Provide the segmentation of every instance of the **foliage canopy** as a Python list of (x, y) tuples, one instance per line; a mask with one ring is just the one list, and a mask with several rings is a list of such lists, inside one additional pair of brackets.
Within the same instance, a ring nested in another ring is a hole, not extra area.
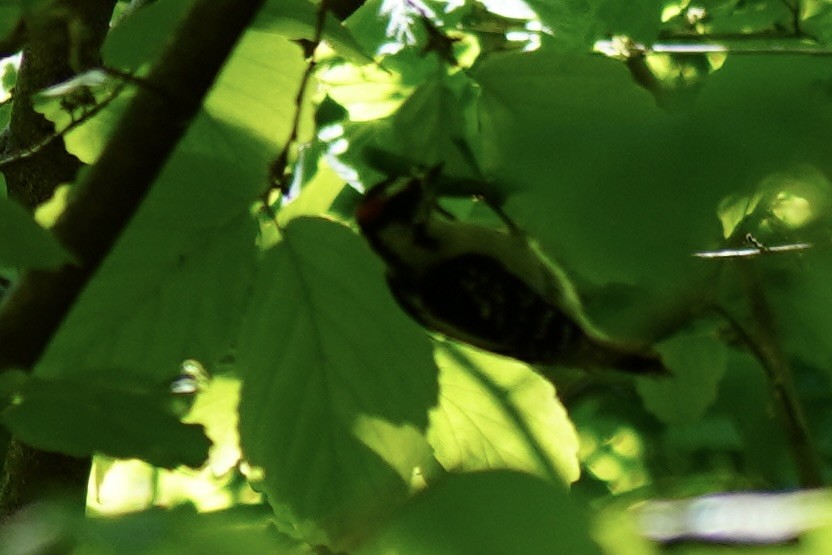
[[(268, 0), (247, 28), (142, 202), (32, 368), (2, 368), (0, 453), (12, 437), (41, 450), (95, 457), (86, 520), (66, 519), (62, 532), (78, 550), (328, 553), (649, 553), (656, 549), (634, 506), (649, 500), (745, 489), (775, 490), (823, 486), (832, 466), (832, 295), (828, 279), (832, 269), (832, 65), (832, 2), (821, 0), (600, 1), (540, 0), (517, 2), (370, 0), (348, 7), (345, 1)], [(351, 214), (362, 190), (389, 175), (404, 175), (442, 164), (442, 205), (460, 218), (499, 226), (480, 198), (496, 202), (570, 274), (592, 321), (614, 338), (654, 344), (675, 375), (667, 380), (628, 379), (570, 369), (536, 368), (429, 335), (402, 312), (385, 286), (383, 266), (358, 234)], [(188, 83), (153, 83), (148, 77), (203, 1), (118, 2), (101, 51), (101, 65), (27, 99), (56, 129), (55, 140), (86, 166), (96, 167), (137, 96), (154, 94), (175, 105)], [(51, 230), (91, 175), (86, 167), (44, 203), (31, 203), (12, 183), (16, 163), (43, 148), (34, 144), (1, 153), (0, 178), (0, 285), (10, 283), (6, 306), (15, 303), (14, 288), (37, 272), (80, 262)], [(0, 1), (0, 39), (12, 39), (20, 24), (85, 25), (63, 16), (62, 1)], [(12, 119), (27, 65), (5, 61), (0, 126)], [(22, 512), (7, 524), (13, 532), (66, 513), (58, 502)], [(830, 529), (818, 528), (782, 552), (827, 553)], [(142, 501), (120, 492), (117, 480), (140, 480), (143, 472), (157, 485)], [(795, 508), (807, 520), (830, 514), (831, 499)], [(144, 510), (110, 520), (96, 517), (127, 508)], [(124, 458), (147, 463), (120, 475)], [(151, 539), (135, 530), (160, 529)]]

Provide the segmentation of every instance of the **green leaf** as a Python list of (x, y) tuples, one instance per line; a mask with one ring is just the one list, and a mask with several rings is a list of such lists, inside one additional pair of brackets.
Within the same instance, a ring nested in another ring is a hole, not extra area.
[(386, 35), (389, 19), (381, 16), (380, 12), (383, 0), (367, 0), (346, 20), (345, 25), (351, 32), (364, 51), (376, 54), (382, 45), (394, 41)]
[[(299, 39), (314, 40), (318, 15), (318, 6), (308, 0), (274, 0), (266, 3), (252, 27), (269, 32), (279, 34), (292, 39)], [(373, 58), (363, 50), (350, 31), (328, 11), (324, 24), (323, 37), (334, 49), (337, 53), (353, 63), (360, 64), (373, 63)]]
[(212, 444), (209, 454), (208, 464), (215, 476), (225, 475), (240, 462), (237, 406), (239, 401), (240, 381), (222, 375), (211, 378), (207, 385), (197, 394), (193, 404), (183, 421), (190, 424), (199, 424), (204, 426), (206, 436), (211, 440)]
[[(266, 161), (250, 166), (242, 163), (274, 158), (289, 135), (297, 106), (295, 100), (299, 80), (306, 67), (299, 47), (287, 39), (262, 31), (250, 29), (245, 34), (227, 61), (205, 101), (204, 110), (194, 121), (179, 150), (204, 155), (239, 166), (236, 170), (252, 177), (249, 187), (266, 188), (262, 168)], [(134, 91), (129, 88), (94, 117), (67, 133), (64, 138), (67, 150), (87, 163), (93, 163), (100, 153)], [(60, 108), (59, 102), (44, 111), (46, 117), (60, 128), (65, 128), (71, 121), (70, 115)], [(312, 115), (309, 110), (304, 110), (300, 123), (301, 140), (312, 129)], [(309, 104), (309, 99), (304, 99), (302, 106)]]
[(525, 555), (561, 553), (589, 554), (602, 553), (590, 538), (588, 521), (584, 509), (560, 487), (536, 477), (512, 471), (491, 471), (449, 476), (412, 499), (384, 526), (381, 532), (357, 552), (362, 555), (405, 553), (411, 555), (495, 553), (521, 553)]
[(661, 21), (661, 13), (665, 3), (661, 0), (640, 0), (623, 3), (617, 0), (607, 0), (600, 2), (593, 2), (596, 16), (597, 39), (605, 38), (611, 35), (624, 35), (639, 42), (649, 44), (655, 41), (658, 35)]
[(0, 266), (36, 269), (43, 269), (56, 268), (64, 264), (71, 262), (72, 258), (60, 245), (49, 231), (40, 227), (23, 207), (11, 199), (0, 198)]
[(322, 219), (300, 218), (289, 222), (282, 242), (266, 253), (239, 344), (244, 383), (240, 405), (241, 440), (246, 459), (265, 470), (264, 489), (276, 511), (305, 541), (338, 545), (346, 534), (359, 535), (369, 522), (405, 498), (413, 469), (427, 460), (428, 449), (421, 435), (427, 425), (427, 412), (437, 397), (436, 371), (425, 335), (396, 307), (381, 281), (381, 266), (354, 234), (344, 227)]
[(552, 31), (553, 37), (546, 41), (561, 51), (589, 51), (596, 40), (608, 38), (612, 35), (624, 35), (637, 41), (649, 43), (653, 42), (658, 34), (664, 2), (660, 0), (640, 0), (623, 3), (617, 0), (529, 0), (528, 4)]
[[(115, 94), (119, 83), (117, 78), (106, 76), (98, 82), (89, 85), (83, 84), (83, 78), (79, 77), (42, 92), (33, 98), (34, 109), (54, 124), (56, 129), (62, 132), (67, 151), (73, 154), (86, 164), (94, 163), (106, 145), (121, 116), (135, 93), (135, 89), (127, 87)], [(81, 105), (75, 110), (70, 110), (65, 107), (66, 102), (73, 103), (77, 97), (86, 99), (88, 94), (90, 103)], [(87, 73), (94, 76), (103, 75), (98, 69)], [(89, 114), (94, 109), (100, 110), (91, 117), (84, 114)], [(83, 119), (85, 123), (75, 126), (76, 122)], [(58, 93), (62, 89), (66, 90), (64, 94)]]
[(319, 160), (318, 169), (311, 181), (305, 184), (299, 196), (280, 210), (278, 218), (279, 225), (284, 225), (292, 219), (302, 216), (318, 216), (326, 214), (335, 200), (346, 186), (344, 181), (325, 161)]
[(522, 363), (469, 348), (442, 344), (437, 351), (437, 363), (440, 369), (440, 403), (432, 412), (428, 438), (435, 451), (435, 456), (445, 468), (463, 470), (510, 469), (522, 470), (550, 480), (572, 482), (579, 477), (577, 434), (551, 384)]
[(596, 39), (594, 15), (592, 11), (592, 3), (587, 0), (529, 0), (528, 4), (537, 14), (542, 22), (552, 30), (554, 43), (558, 48), (568, 51), (587, 51)]
[[(221, 224), (214, 215), (206, 223), (198, 219), (176, 222), (175, 215), (163, 213), (186, 205), (167, 190), (156, 206), (146, 206), (147, 211), (137, 217), (137, 221), (84, 292), (48, 348), (36, 371), (42, 377), (81, 375), (91, 367), (118, 367), (136, 369), (154, 379), (169, 377), (183, 359), (193, 358), (210, 367), (228, 351), (243, 313), (249, 286), (254, 274), (256, 224), (247, 213)], [(221, 202), (222, 196), (212, 199), (206, 190), (201, 201)]]
[(832, 28), (829, 23), (832, 23), (832, 4), (824, 0), (810, 0), (802, 9), (803, 20), (801, 22), (801, 26), (804, 32), (820, 40), (820, 42), (828, 44), (832, 36)]
[(111, 67), (136, 69), (155, 60), (172, 38), (178, 24), (193, 3), (193, 0), (170, 1), (147, 3), (124, 19), (110, 31), (102, 49), (102, 56), (106, 64)]
[(20, 0), (0, 0), (0, 41), (6, 40), (21, 22), (22, 10), (22, 4)]
[(493, 54), (471, 72), (483, 89), (479, 107), (483, 142), (481, 163), (488, 177), (524, 188), (524, 193), (510, 200), (506, 209), (570, 270), (598, 284), (633, 283), (673, 286), (704, 264), (689, 255), (720, 238), (716, 212), (722, 198), (759, 182), (771, 172), (803, 163), (827, 173), (830, 159), (819, 146), (832, 141), (832, 111), (821, 83), (832, 75), (831, 69), (812, 57), (731, 58), (703, 86), (695, 102), (673, 114), (658, 110), (646, 92), (635, 86), (623, 63), (586, 55), (566, 55), (544, 52)]
[[(126, 389), (124, 385), (109, 387), (100, 382), (86, 382), (32, 379), (23, 387), (14, 403), (3, 411), (1, 418), (3, 422), (15, 436), (28, 444), (41, 449), (79, 456), (101, 453), (120, 458), (139, 458), (159, 467), (174, 467), (182, 464), (194, 467), (200, 466), (206, 460), (210, 443), (203, 433), (201, 426), (183, 424), (170, 412), (169, 395), (162, 387), (157, 391), (150, 389)], [(103, 380), (113, 383), (113, 376), (108, 376)]]
[[(72, 534), (74, 550), (80, 553), (212, 553), (220, 554), (239, 553), (277, 553), (281, 555), (297, 555), (312, 554), (309, 549), (278, 534), (272, 525), (269, 512), (262, 506), (240, 505), (224, 510), (198, 514), (190, 505), (168, 509), (156, 508), (131, 514), (79, 519)], [(0, 551), (11, 553), (20, 552), (21, 546), (15, 545), (13, 537), (21, 534), (6, 534), (11, 537), (6, 544), (0, 538)], [(34, 522), (64, 522), (69, 515), (64, 515), (62, 519), (35, 513)], [(42, 502), (35, 510), (42, 511), (48, 506)]]
[[(479, 175), (459, 147), (465, 137), (463, 114), (464, 106), (458, 96), (443, 79), (435, 78), (426, 81), (413, 92), (392, 118), (392, 143), (381, 139), (386, 148), (407, 156), (427, 167), (442, 163), (444, 174), (460, 177)], [(462, 82), (455, 85), (463, 87), (470, 86), (470, 82), (461, 78)]]
[(725, 372), (727, 356), (727, 347), (711, 335), (691, 334), (677, 335), (677, 336), (658, 345), (657, 349), (673, 374), (670, 378), (659, 380), (642, 377), (637, 383), (637, 388), (648, 410), (664, 422), (671, 424), (691, 423), (700, 418), (717, 397), (717, 387)]
[[(710, 412), (729, 418), (741, 440), (746, 471), (744, 475), (769, 484), (795, 484), (794, 462), (790, 444), (779, 411), (775, 410), (771, 387), (766, 372), (750, 354), (734, 350), (729, 350), (727, 372), (721, 384), (718, 400)], [(820, 433), (815, 440), (820, 441)], [(702, 446), (694, 446), (695, 451)]]
[(471, 147), (467, 141), (468, 132), (465, 120), (466, 107), (465, 96), (474, 94), (473, 83), (461, 74), (450, 78), (431, 75), (422, 82), (391, 117), (371, 123), (360, 123), (348, 125), (345, 133), (352, 147), (341, 158), (348, 163), (358, 164), (357, 170), (366, 184), (373, 171), (367, 172), (368, 166), (383, 171), (394, 168), (382, 162), (397, 162), (397, 173), (408, 173), (419, 167), (427, 168), (442, 165), (443, 174), (458, 180), (468, 179), (472, 180), (481, 179)]
[[(37, 370), (40, 376), (80, 373), (90, 366), (122, 367), (152, 373), (156, 379), (166, 375), (184, 359), (196, 358), (209, 368), (231, 348), (249, 292), (255, 266), (257, 227), (249, 208), (266, 186), (265, 169), (288, 137), (295, 106), (296, 83), (305, 68), (299, 47), (280, 37), (251, 31), (237, 47), (207, 99), (204, 111), (197, 117), (165, 167), (143, 205), (59, 331)], [(75, 141), (73, 131), (66, 139), (69, 151), (77, 152), (87, 147)], [(312, 120), (308, 111), (304, 121)], [(100, 341), (104, 333), (110, 340)]]
[(784, 262), (785, 266), (778, 267), (770, 264), (759, 266), (763, 271), (757, 274), (765, 290), (772, 309), (780, 340), (789, 354), (828, 373), (832, 359), (832, 349), (828, 340), (828, 330), (832, 329), (832, 295), (828, 280), (832, 266), (832, 255), (816, 248), (811, 252), (807, 252), (800, 260), (792, 259)]

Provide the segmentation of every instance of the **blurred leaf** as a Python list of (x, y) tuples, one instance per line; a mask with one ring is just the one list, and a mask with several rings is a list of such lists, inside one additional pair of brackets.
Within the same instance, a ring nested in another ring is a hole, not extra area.
[[(10, 61), (7, 61), (2, 68), (2, 75), (0, 75), (0, 88), (2, 88), (6, 94), (13, 89), (17, 82), (18, 76), (18, 69), (16, 64)], [(7, 121), (10, 110), (10, 106), (7, 103), (0, 107), (0, 121), (4, 126)]]
[(804, 18), (801, 23), (804, 31), (812, 36), (817, 38), (823, 43), (828, 43), (832, 37), (832, 5), (828, 0), (805, 0), (802, 14)]
[(229, 509), (210, 513), (196, 513), (189, 506), (170, 510), (155, 509), (113, 518), (86, 518), (77, 533), (79, 544), (75, 550), (80, 553), (158, 553), (162, 554), (185, 553), (210, 553), (218, 555), (240, 553), (276, 553), (288, 555), (312, 554), (309, 549), (277, 533), (271, 524), (268, 511), (263, 506), (240, 506)]
[(830, 371), (832, 360), (832, 349), (828, 340), (828, 330), (832, 329), (832, 292), (829, 287), (828, 278), (832, 269), (832, 254), (816, 248), (814, 252), (808, 252), (803, 256), (783, 261), (784, 266), (778, 267), (761, 261), (761, 278), (773, 310), (778, 332), (785, 348), (790, 354), (832, 375)]
[(428, 439), (435, 450), (435, 456), (447, 470), (517, 469), (532, 473), (549, 480), (572, 482), (578, 478), (579, 470), (577, 457), (578, 441), (575, 430), (550, 383), (520, 362), (464, 347), (442, 344), (437, 351), (437, 363), (440, 369), (440, 403), (432, 412)]
[(0, 198), (0, 266), (13, 267), (21, 269), (44, 269), (55, 268), (72, 261), (71, 255), (63, 249), (51, 233), (38, 225), (33, 218), (20, 204), (10, 199)]
[(622, 510), (621, 506), (612, 503), (598, 510), (593, 516), (593, 537), (602, 547), (605, 555), (655, 555), (660, 553), (659, 548), (641, 534), (639, 519), (634, 514), (633, 510)]
[(20, 23), (22, 15), (22, 4), (21, 0), (0, 0), (0, 41), (6, 40)]
[(226, 510), (200, 514), (186, 506), (170, 510), (158, 508), (116, 517), (79, 516), (79, 511), (65, 500), (49, 499), (28, 505), (3, 522), (0, 537), (0, 553), (7, 554), (42, 553), (142, 553), (165, 554), (198, 552), (218, 555), (240, 553), (278, 553), (282, 555), (295, 555), (312, 554), (311, 549), (277, 533), (271, 525), (268, 510), (262, 506), (239, 506)]
[(249, 462), (266, 470), (263, 488), (279, 517), (309, 543), (329, 543), (334, 548), (364, 530), (375, 518), (405, 498), (413, 469), (425, 461), (428, 449), (420, 434), (427, 426), (427, 410), (437, 399), (436, 371), (425, 335), (401, 313), (381, 282), (381, 266), (354, 234), (345, 227), (321, 219), (299, 218), (288, 223), (282, 242), (266, 253), (239, 344), (244, 381), (240, 405), (240, 430), (244, 453)]
[(581, 506), (560, 487), (536, 477), (511, 471), (490, 471), (476, 473), (451, 475), (416, 496), (397, 512), (378, 534), (356, 553), (367, 555), (372, 554), (405, 553), (412, 554), (522, 553), (527, 555), (561, 553), (589, 554), (602, 552), (590, 538), (588, 521)]
[(745, 466), (745, 476), (754, 483), (761, 483), (776, 486), (789, 486), (795, 484), (794, 467), (788, 438), (774, 403), (771, 387), (765, 372), (757, 360), (745, 352), (730, 350), (728, 354), (726, 375), (721, 384), (718, 399), (711, 410), (714, 414), (727, 416), (741, 439)]
[(661, 21), (661, 13), (664, 3), (660, 0), (641, 0), (623, 3), (616, 0), (529, 0), (528, 4), (552, 32), (552, 37), (547, 40), (555, 48), (562, 51), (589, 51), (596, 40), (608, 38), (613, 35), (622, 35), (627, 36), (639, 42), (650, 43), (656, 39)]
[(32, 379), (23, 387), (14, 403), (2, 412), (2, 421), (16, 437), (34, 447), (81, 457), (98, 452), (121, 458), (139, 458), (160, 467), (172, 467), (182, 464), (193, 467), (200, 466), (206, 459), (210, 443), (199, 426), (183, 424), (170, 413), (169, 394), (165, 391), (127, 389), (122, 385), (115, 387), (92, 382)]
[(693, 334), (675, 335), (675, 337), (660, 344), (657, 349), (673, 375), (669, 378), (660, 380), (644, 378), (638, 380), (637, 388), (648, 410), (663, 421), (670, 424), (688, 423), (698, 420), (716, 398), (718, 385), (725, 371), (727, 350), (723, 343), (708, 335)]
[[(708, 18), (705, 22), (704, 31), (708, 33), (720, 34), (765, 32), (775, 30), (786, 36), (794, 31), (790, 3), (782, 1), (753, 0), (749, 1), (716, 2), (707, 7)], [(798, 10), (802, 12), (802, 8), (798, 3)]]
[(592, 3), (587, 0), (529, 0), (528, 4), (538, 15), (541, 21), (552, 30), (554, 44), (559, 48), (568, 51), (587, 51), (598, 37), (595, 36)]
[(649, 44), (655, 41), (658, 35), (662, 9), (666, 3), (662, 0), (640, 0), (623, 3), (616, 0), (606, 0), (599, 2), (594, 2), (598, 35), (596, 40), (609, 35), (624, 35), (638, 42)]

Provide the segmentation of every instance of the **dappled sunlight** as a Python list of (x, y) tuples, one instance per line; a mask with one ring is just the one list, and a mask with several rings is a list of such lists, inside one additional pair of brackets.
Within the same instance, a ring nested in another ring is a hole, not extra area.
[(826, 175), (812, 165), (799, 165), (785, 171), (774, 173), (761, 180), (752, 193), (745, 195), (733, 195), (724, 198), (717, 209), (725, 238), (752, 233), (756, 236), (775, 238), (781, 242), (795, 239), (789, 234), (806, 228), (816, 223), (821, 223), (832, 215), (832, 186)]
[(261, 502), (261, 495), (251, 489), (244, 480), (240, 480), (235, 471), (230, 471), (222, 476), (217, 476), (208, 468), (197, 470), (168, 470), (156, 468), (138, 460), (116, 460), (101, 456), (95, 458), (88, 489), (87, 508), (91, 515), (114, 515), (125, 514), (157, 507), (170, 508), (185, 504), (193, 505), (199, 512), (214, 511), (229, 508), (239, 504), (255, 504)]
[(650, 477), (644, 464), (643, 441), (635, 430), (630, 427), (622, 425), (618, 427), (609, 435), (602, 436), (593, 430), (583, 429), (579, 431), (580, 445), (579, 458), (590, 474), (597, 479), (605, 483), (611, 492), (618, 494), (632, 490), (649, 483)]
[(240, 503), (260, 503), (260, 494), (254, 492), (240, 474), (242, 468), (238, 434), (236, 409), (239, 397), (240, 380), (222, 376), (210, 377), (199, 361), (189, 359), (182, 362), (179, 376), (170, 384), (171, 392), (178, 397), (196, 396), (183, 422), (201, 424), (212, 441), (208, 461), (201, 469), (180, 468), (171, 470), (157, 468), (138, 460), (119, 460), (101, 456), (95, 458), (88, 488), (87, 508), (92, 514), (111, 515), (129, 513), (155, 507), (173, 507), (184, 504), (190, 504), (200, 511), (212, 511), (229, 508)]
[(357, 66), (342, 63), (329, 65), (318, 76), (319, 81), (326, 86), (327, 93), (340, 104), (348, 109), (350, 122), (370, 121), (386, 117), (394, 113), (406, 98), (408, 90), (402, 88), (401, 78), (399, 74), (387, 71), (378, 66), (372, 65)]

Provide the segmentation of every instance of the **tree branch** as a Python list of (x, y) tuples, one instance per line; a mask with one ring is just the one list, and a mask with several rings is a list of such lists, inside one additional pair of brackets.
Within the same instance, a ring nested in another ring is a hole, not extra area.
[(98, 161), (79, 184), (77, 194), (54, 227), (55, 237), (78, 259), (78, 265), (68, 265), (57, 271), (28, 271), (0, 307), (0, 369), (31, 368), (41, 355), (70, 308), (135, 212), (175, 146), (199, 109), (203, 99), (234, 45), (265, 0), (199, 0), (179, 27), (175, 39), (165, 50), (146, 80), (168, 93), (161, 95), (149, 89), (139, 90), (115, 130)]
[(819, 458), (811, 437), (803, 409), (793, 385), (791, 368), (785, 355), (782, 351), (774, 324), (774, 318), (762, 287), (750, 264), (746, 261), (738, 261), (741, 282), (750, 306), (752, 319), (756, 324), (754, 331), (748, 329), (722, 307), (714, 306), (715, 311), (725, 319), (749, 349), (764, 369), (772, 390), (772, 394), (784, 427), (802, 487), (822, 487), (824, 483)]
[[(7, 182), (9, 194), (31, 210), (50, 197), (61, 182), (73, 180), (81, 164), (75, 157), (67, 153), (61, 141), (55, 140), (55, 128), (44, 116), (33, 109), (32, 96), (45, 87), (61, 82), (76, 73), (99, 64), (100, 48), (106, 35), (115, 0), (56, 0), (46, 9), (34, 9), (18, 22), (15, 31), (0, 48), (23, 49), (22, 62), (14, 92), (9, 126), (2, 133), (0, 153), (30, 151), (30, 156), (14, 158), (3, 170)], [(83, 513), (91, 459), (41, 451), (12, 439), (4, 455), (4, 470), (0, 495), (0, 515), (8, 515), (44, 495), (60, 493), (69, 497), (73, 507)]]
[[(98, 65), (100, 47), (106, 35), (115, 0), (59, 0), (47, 9), (34, 10), (25, 21), (26, 41), (16, 87), (3, 155), (27, 150), (54, 133), (54, 126), (41, 114), (35, 111), (32, 103), (33, 95), (43, 89), (66, 80), (76, 73)], [(36, 155), (20, 160), (4, 168), (9, 195), (31, 208), (50, 198), (59, 183), (73, 181), (81, 163), (66, 151), (60, 141), (53, 141), (41, 148)], [(76, 28), (84, 28), (81, 33)]]

